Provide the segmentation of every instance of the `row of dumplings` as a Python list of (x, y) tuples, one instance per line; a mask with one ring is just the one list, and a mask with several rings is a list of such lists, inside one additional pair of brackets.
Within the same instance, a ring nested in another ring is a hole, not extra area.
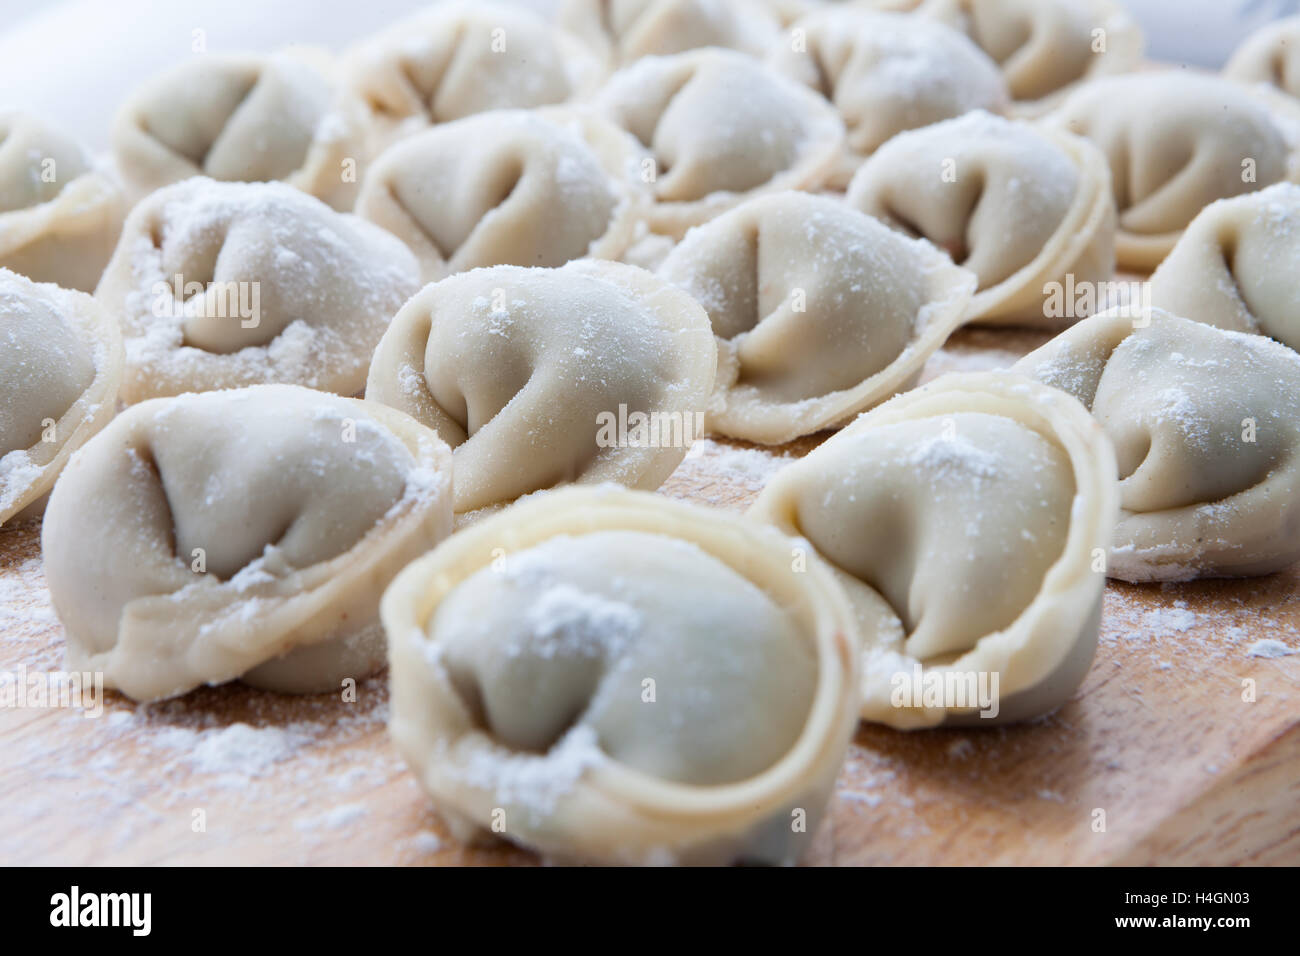
[[(1137, 581), (1271, 572), (1300, 558), (1300, 357), (1293, 350), (1300, 187), (1277, 185), (1290, 161), (1285, 98), (1213, 78), (1118, 76), (1130, 89), (1101, 98), (1086, 74), (1031, 77), (1004, 45), (1052, 3), (944, 3), (1001, 66), (1018, 99), (1160, 104), (1158, 114), (1033, 123), (1005, 118), (1007, 97), (943, 121), (859, 147), (872, 85), (915, 101), (961, 59), (932, 45), (974, 42), (922, 18), (827, 8), (820, 79), (806, 85), (748, 54), (705, 48), (637, 62), (601, 85), (602, 72), (687, 35), (668, 4), (628, 4), (629, 19), (602, 18), (591, 89), (600, 109), (556, 105), (547, 63), (569, 76), (585, 58), (563, 33), (514, 11), (440, 10), (365, 45), (375, 85), (357, 116), (368, 146), (355, 197), (305, 160), (344, 140), (346, 110), (311, 114), (313, 72), (259, 67), (216, 83), (203, 60), (123, 111), (140, 151), (191, 163), (137, 178), (139, 195), (91, 296), (0, 271), (0, 523), (46, 511), (41, 539), (52, 600), (68, 635), (68, 663), (143, 701), (235, 679), (287, 693), (322, 691), (391, 663), (394, 738), (447, 819), (465, 835), (491, 829), (503, 809), (510, 838), (558, 858), (618, 862), (794, 861), (812, 837), (859, 718), (903, 728), (1025, 719), (1057, 708), (1080, 683), (1094, 655), (1105, 575)], [(1114, 254), (1166, 258), (1151, 282), (1157, 308), (1084, 319), (1007, 372), (950, 377), (907, 393), (927, 359), (966, 321), (1037, 322), (1046, 282), (1109, 278)], [(851, 422), (810, 455), (778, 473), (748, 515), (740, 518), (651, 496), (702, 431), (774, 443)], [(604, 440), (597, 422), (623, 408), (669, 423), (676, 437)], [(990, 707), (928, 699), (919, 684), (998, 675)], [(857, 84), (871, 36), (889, 36), (879, 76)], [(520, 65), (488, 56), (521, 48), (509, 15), (535, 31)], [(117, 137), (117, 163), (129, 183), (132, 152)], [(847, 177), (846, 199), (812, 194)], [(1039, 57), (1040, 73), (1065, 68), (1058, 52)], [(351, 145), (315, 167), (346, 166)], [(898, 676), (912, 674), (915, 693), (900, 700)]]
[[(1284, 21), (1247, 42), (1221, 77), (1177, 72), (1137, 72), (1143, 40), (1134, 22), (1110, 0), (940, 0), (783, 5), (779, 15), (757, 0), (648, 0), (610, 5), (593, 1), (569, 3), (558, 27), (518, 7), (443, 3), (336, 56), (304, 48), (257, 56), (201, 55), (147, 83), (118, 111), (113, 130), (113, 163), (121, 188), (66, 137), (21, 113), (3, 118), (1, 265), (39, 279), (91, 292), (111, 252), (124, 211), (158, 188), (197, 175), (223, 181), (282, 181), (395, 232), (417, 253), (423, 282), (484, 264), (555, 265), (585, 255), (654, 259), (685, 231), (764, 191), (848, 189), (849, 204), (946, 247), (960, 263), (969, 256), (985, 291), (1006, 282), (1053, 236), (1080, 235), (1104, 270), (1115, 241), (1121, 266), (1150, 270), (1166, 255), (1182, 229), (1207, 203), (1295, 177), (1297, 109), (1286, 57), (1300, 20)], [(1079, 218), (1078, 205), (1110, 192), (1119, 225)], [(1035, 309), (994, 302), (973, 311), (981, 319), (1035, 321)], [(1036, 123), (934, 126), (979, 112)], [(1060, 133), (1079, 134), (1101, 150), (1099, 155)], [(558, 107), (529, 117), (500, 111)], [(913, 13), (879, 12), (881, 6), (918, 7)]]

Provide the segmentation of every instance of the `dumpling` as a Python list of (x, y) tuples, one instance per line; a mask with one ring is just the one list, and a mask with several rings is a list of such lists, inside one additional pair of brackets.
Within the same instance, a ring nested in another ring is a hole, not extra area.
[(1105, 577), (1103, 556), (1116, 519), (1115, 458), (1103, 432), (1074, 399), (1014, 374), (947, 375), (878, 407), (775, 476), (749, 511), (749, 517), (804, 539), (833, 566), (854, 607), (863, 639), (863, 718), (904, 730), (953, 724), (988, 725), (1030, 718), (1052, 711), (1068, 699), (1089, 669), (1096, 647)]
[(1300, 185), (1280, 183), (1263, 190), (1209, 205), (1195, 218), (1172, 251), (1151, 277), (1149, 291), (1151, 304), (1172, 313), (1225, 329), (1267, 335), (1295, 349), (1300, 349)]
[(367, 154), (368, 125), (361, 103), (340, 87), (334, 66), (325, 55), (304, 49), (265, 55), (205, 55), (156, 76), (133, 94), (115, 117), (111, 140), (116, 166), (136, 200), (161, 187), (198, 175), (224, 181), (283, 181), (343, 211), (351, 209)]
[(925, 0), (763, 0), (764, 4), (775, 13), (784, 25), (789, 26), (799, 19), (819, 10), (829, 7), (847, 8), (877, 12), (911, 12), (917, 10)]
[(1145, 42), (1138, 22), (1113, 0), (927, 0), (919, 11), (963, 32), (1000, 66), (1012, 98), (1031, 111), (1040, 110), (1069, 87), (1101, 76), (1134, 70), (1140, 63)]
[(652, 185), (656, 202), (647, 219), (653, 231), (674, 237), (761, 192), (820, 188), (833, 171), (845, 131), (833, 107), (818, 94), (769, 71), (759, 62), (740, 53), (711, 48), (663, 57), (647, 57), (613, 75), (594, 102), (598, 110), (634, 135), (653, 154)]
[(592, 93), (607, 72), (586, 44), (525, 8), (495, 3), (444, 2), (405, 19), (355, 46), (345, 57), (349, 86), (368, 108), (377, 148), (436, 124), (495, 109), (536, 107), (562, 103)]
[(1109, 555), (1108, 575), (1132, 582), (1268, 574), (1300, 560), (1300, 354), (1260, 336), (1229, 332), (1153, 309), (1143, 313), (1115, 309), (1080, 323), (1021, 360), (1013, 369), (1070, 393), (1089, 407), (1112, 441), (1117, 455), (1121, 513)]
[(0, 268), (12, 270), (39, 282), (47, 282), (86, 292), (93, 292), (116, 243), (126, 211), (121, 191), (108, 177), (95, 169), (90, 158), (78, 144), (26, 113), (0, 111)]
[(398, 748), (459, 836), (498, 834), (553, 859), (602, 864), (794, 863), (813, 839), (857, 721), (857, 644), (851, 612), (831, 573), (814, 557), (798, 570), (791, 565), (795, 542), (741, 518), (643, 493), (606, 488), (548, 491), (457, 535), (401, 573), (384, 596), (381, 612), (390, 643), (391, 731)]
[(127, 409), (70, 462), (53, 492), (43, 528), (42, 547), (52, 603), (67, 632), (67, 668), (104, 673), (105, 685), (141, 701), (177, 696), (199, 686), (239, 679), (258, 687), (292, 693), (336, 692), (345, 678), (362, 679), (382, 666), (386, 653), (377, 610), (382, 590), (401, 568), (445, 538), (451, 525), (450, 452), (434, 433), (390, 408), (291, 386), (271, 385), (150, 401)]
[(589, 483), (611, 481), (653, 491), (674, 471), (701, 430), (718, 358), (706, 313), (688, 296), (640, 268), (581, 259), (555, 270), (502, 266), (462, 273), (427, 287), (403, 306), (375, 351), (366, 388), (366, 397), (393, 406), (436, 430), (455, 450), (455, 509), (459, 513), (511, 502), (519, 496), (570, 481)]
[(559, 12), (559, 24), (586, 41), (612, 64), (626, 64), (648, 55), (666, 55), (704, 47), (724, 47), (755, 55), (764, 53), (779, 33), (780, 24), (775, 15), (762, 0), (565, 0)]
[(1232, 55), (1224, 69), (1224, 75), (1240, 82), (1266, 84), (1294, 97), (1300, 97), (1300, 16), (1277, 20), (1264, 26), (1249, 36)]
[(898, 133), (981, 109), (1002, 113), (1008, 105), (1007, 90), (995, 63), (960, 33), (932, 20), (906, 15), (840, 7), (818, 11), (797, 22), (767, 59), (771, 68), (822, 94), (834, 104), (847, 126), (846, 150), (839, 159), (833, 183), (843, 186), (864, 158)]
[(117, 324), (89, 295), (37, 282), (0, 268), (0, 526), (38, 517), (45, 508), (47, 494), (72, 454), (114, 416), (122, 376), (123, 348)]
[(1082, 86), (1046, 119), (1049, 124), (1089, 138), (1108, 156), (1118, 211), (1117, 255), (1121, 268), (1151, 270), (1169, 253), (1181, 233), (1200, 210), (1213, 201), (1256, 190), (1296, 175), (1292, 121), (1279, 97), (1264, 99), (1242, 86), (1216, 77), (1169, 71), (1104, 78)]
[(553, 108), (534, 111), (512, 110), (491, 111), (440, 125), (397, 143), (383, 153), (368, 172), (355, 212), (400, 237), (420, 260), (422, 280), (428, 282), (472, 268), (502, 264), (552, 267), (580, 257), (619, 258), (636, 238), (638, 226), (651, 199), (641, 175), (644, 152), (631, 135), (599, 117)]
[(761, 0), (764, 6), (776, 16), (782, 26), (788, 27), (804, 17), (828, 6), (840, 6), (882, 12), (908, 12), (918, 9), (924, 0)]
[(370, 355), (399, 306), (419, 288), (417, 264), (412, 254), (389, 233), (352, 215), (337, 213), (315, 199), (280, 183), (220, 183), (198, 177), (155, 192), (133, 210), (95, 297), (121, 321), (126, 344), (126, 372), (121, 396), (128, 404), (153, 397), (266, 383), (299, 384), (347, 395), (358, 394), (364, 386)]
[(1116, 216), (1109, 168), (1105, 156), (1085, 139), (978, 112), (896, 136), (867, 160), (853, 180), (846, 196), (848, 204), (910, 235), (921, 236), (948, 250), (954, 261), (978, 275), (979, 291), (970, 304), (969, 317), (982, 323), (1027, 325), (1060, 324), (1044, 307), (1051, 283), (1103, 283), (1114, 273)]
[(913, 384), (927, 360), (962, 322), (976, 279), (928, 243), (907, 238), (834, 199), (789, 192), (756, 198), (690, 232), (661, 265), (660, 276), (693, 296), (707, 310), (718, 345), (718, 375), (706, 426), (713, 432), (766, 444), (778, 444), (836, 425)]

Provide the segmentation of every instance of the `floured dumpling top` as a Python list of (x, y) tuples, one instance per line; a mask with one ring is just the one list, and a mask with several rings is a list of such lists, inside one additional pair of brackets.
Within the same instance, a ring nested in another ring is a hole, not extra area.
[(1115, 445), (1122, 513), (1110, 550), (1108, 574), (1127, 581), (1181, 580), (1202, 577), (1266, 574), (1300, 560), (1300, 355), (1263, 337), (1224, 331), (1155, 309), (1143, 317), (1112, 311), (1086, 320), (1019, 361), (1014, 369), (1071, 394), (1087, 405)]
[(384, 152), (369, 170), (356, 213), (397, 235), (417, 255), (425, 283), (469, 269), (500, 264), (553, 267), (583, 256), (618, 258), (635, 239), (638, 222), (650, 200), (649, 186), (641, 179), (644, 153), (631, 135), (595, 116), (557, 108), (532, 111), (498, 110), (443, 124), (397, 143)]
[[(720, 512), (677, 504), (659, 496), (602, 488), (546, 492), (461, 533), (402, 573), (383, 598), (383, 619), (391, 641), (393, 733), (399, 747), (450, 822), (462, 830), (492, 829), (552, 857), (596, 863), (793, 863), (812, 838), (856, 720), (854, 627), (844, 596), (820, 561), (794, 571), (790, 558), (795, 544), (770, 530)], [(491, 825), (504, 812), (505, 828)]]
[(450, 533), (450, 453), (434, 433), (389, 408), (291, 386), (262, 386), (148, 401), (125, 411), (71, 461), (50, 500), (41, 543), (53, 605), (68, 634), (67, 668), (104, 672), (105, 684), (139, 700), (154, 700), (238, 678), (258, 686), (291, 692), (337, 691), (343, 678), (362, 679), (382, 665), (385, 651), (377, 614), (380, 591), (398, 570)]
[(691, 298), (643, 270), (622, 264), (581, 260), (554, 270), (502, 266), (459, 274), (429, 286), (403, 306), (375, 352), (366, 389), (367, 398), (396, 407), (436, 430), (455, 450), (457, 513), (505, 503), (522, 495), (564, 482), (613, 482), (653, 490), (676, 468), (699, 432), (714, 378), (716, 350), (706, 314)]
[(1000, 66), (1012, 97), (1030, 111), (1039, 109), (1076, 84), (1107, 75), (1136, 69), (1142, 58), (1144, 40), (1138, 23), (1114, 0), (926, 0), (919, 11), (965, 33)]
[[(856, 610), (864, 644), (863, 717), (902, 729), (957, 723), (981, 724), (1026, 719), (1051, 711), (1068, 699), (1086, 674), (1095, 650), (1105, 576), (1100, 561), (1115, 521), (1114, 456), (1102, 432), (1075, 400), (1012, 374), (949, 375), (877, 408), (774, 477), (748, 515), (805, 539), (834, 567)], [(966, 698), (933, 700), (923, 693), (926, 679), (953, 682), (968, 688)]]
[(660, 276), (692, 295), (707, 310), (719, 347), (718, 374), (707, 427), (721, 434), (767, 444), (779, 444), (836, 424), (910, 386), (926, 361), (962, 322), (976, 279), (928, 243), (906, 238), (837, 201), (794, 191), (756, 198), (690, 232), (662, 264)]
[(1223, 71), (1225, 76), (1242, 82), (1266, 84), (1294, 97), (1300, 98), (1300, 15), (1271, 22), (1250, 35), (1233, 54)]
[(978, 275), (979, 289), (970, 306), (970, 318), (986, 323), (1031, 325), (1058, 322), (1044, 312), (1049, 283), (1105, 282), (1113, 275), (1116, 217), (1107, 158), (1085, 139), (978, 112), (896, 136), (867, 160), (851, 183), (846, 198), (848, 204), (910, 235), (923, 237), (946, 249), (956, 262)]
[(314, 51), (297, 50), (272, 54), (205, 54), (156, 76), (137, 91), (117, 113), (113, 130), (113, 152), (118, 170), (137, 199), (163, 186), (199, 175), (223, 181), (283, 181), (345, 211), (351, 208), (366, 155), (368, 130), (360, 102), (340, 89), (335, 67), (327, 55)]
[(488, 110), (537, 107), (565, 102), (591, 93), (606, 73), (597, 56), (581, 41), (527, 9), (509, 4), (476, 2), (440, 2), (358, 43), (345, 57), (349, 86), (367, 107), (378, 149), (427, 127)]
[(969, 40), (956, 31), (928, 19), (848, 7), (821, 9), (795, 23), (768, 57), (768, 65), (779, 73), (819, 92), (836, 106), (847, 128), (846, 152), (841, 156), (834, 180), (838, 185), (846, 184), (861, 161), (897, 133), (981, 109), (1002, 113), (1008, 103), (1007, 92), (996, 65)]
[(1046, 121), (1090, 139), (1108, 156), (1119, 217), (1117, 251), (1120, 268), (1149, 271), (1171, 251), (1181, 232), (1203, 207), (1216, 200), (1257, 190), (1295, 175), (1294, 140), (1297, 111), (1280, 96), (1266, 97), (1246, 87), (1217, 77), (1171, 71), (1108, 77), (1080, 87)]
[(667, 55), (705, 47), (724, 47), (755, 55), (763, 54), (779, 32), (779, 20), (762, 0), (563, 0), (558, 23), (587, 42), (612, 64), (626, 64), (647, 55)]
[(88, 295), (37, 282), (0, 268), (0, 525), (40, 515), (47, 495), (71, 454), (109, 421), (115, 413), (124, 353), (116, 322)]
[(778, 75), (750, 57), (732, 51), (705, 49), (664, 57), (647, 57), (613, 75), (595, 100), (596, 109), (634, 135), (651, 152), (654, 161), (652, 186), (657, 203), (647, 219), (654, 231), (676, 236), (760, 192), (821, 187), (831, 174), (842, 143), (843, 127), (833, 107), (816, 93)]
[(370, 355), (397, 309), (418, 287), (418, 267), (412, 254), (389, 233), (350, 214), (337, 213), (315, 199), (280, 183), (223, 183), (197, 178), (155, 192), (133, 210), (95, 298), (121, 321), (127, 349), (127, 370), (121, 396), (129, 403), (160, 396), (265, 383), (299, 384), (347, 395), (358, 394), (364, 386)]
[(114, 182), (96, 169), (81, 146), (28, 113), (0, 111), (0, 269), (9, 269), (35, 280), (92, 293), (117, 241), (125, 212), (123, 195)]
[(1300, 349), (1300, 185), (1280, 183), (1258, 192), (1212, 203), (1197, 216), (1150, 279), (1151, 304), (1169, 312), (1224, 329), (1266, 335), (1294, 349)]

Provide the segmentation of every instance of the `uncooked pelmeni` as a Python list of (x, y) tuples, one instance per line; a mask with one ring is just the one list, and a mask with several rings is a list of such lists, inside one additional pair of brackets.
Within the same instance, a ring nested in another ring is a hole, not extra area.
[(946, 376), (878, 407), (773, 478), (748, 515), (804, 539), (833, 566), (857, 613), (864, 652), (862, 717), (904, 730), (952, 724), (984, 725), (1033, 718), (1064, 704), (1083, 679), (1095, 653), (1104, 584), (1104, 551), (1116, 522), (1115, 456), (1099, 425), (1069, 396), (1005, 372)]
[(852, 181), (846, 197), (848, 204), (908, 234), (925, 238), (948, 250), (954, 261), (978, 275), (979, 291), (970, 304), (969, 317), (983, 323), (1028, 325), (1061, 324), (1043, 308), (1052, 283), (1081, 285), (1108, 281), (1114, 273), (1116, 216), (1107, 158), (1088, 141), (1059, 131), (1044, 130), (977, 111), (960, 118), (898, 135), (869, 158)]
[(32, 281), (0, 268), (0, 526), (38, 516), (43, 511), (48, 493), (73, 453), (114, 416), (122, 376), (123, 350), (117, 323), (86, 294)]
[(458, 534), (401, 573), (384, 596), (381, 611), (389, 641), (393, 738), (441, 813), (461, 837), (495, 834), (561, 861), (613, 864), (794, 863), (813, 839), (857, 721), (857, 645), (851, 611), (831, 572), (814, 557), (794, 569), (795, 542), (741, 518), (644, 493), (598, 488), (548, 491)]
[(1021, 360), (1014, 369), (1070, 393), (1089, 407), (1115, 445), (1122, 513), (1110, 549), (1108, 574), (1132, 582), (1267, 574), (1300, 560), (1300, 354), (1261, 336), (1226, 331), (1153, 309), (1144, 314), (1113, 310), (1080, 323)]
[(457, 513), (501, 504), (562, 482), (613, 482), (653, 491), (674, 471), (701, 430), (718, 358), (707, 315), (693, 299), (642, 269), (617, 263), (580, 259), (556, 270), (502, 266), (462, 273), (426, 287), (401, 308), (374, 354), (366, 389), (366, 397), (396, 407), (436, 430), (455, 449)]
[(561, 103), (592, 93), (607, 73), (597, 54), (582, 41), (524, 8), (498, 3), (444, 2), (403, 20), (358, 44), (344, 56), (349, 86), (364, 103), (370, 116), (376, 150), (430, 126), (494, 109), (529, 108)]
[(660, 276), (689, 293), (707, 310), (718, 342), (718, 374), (707, 423), (711, 431), (764, 444), (778, 444), (839, 424), (911, 385), (926, 362), (964, 320), (976, 278), (927, 242), (910, 239), (833, 199), (789, 191), (752, 200), (689, 233), (661, 265)]
[(398, 236), (417, 255), (425, 283), (472, 268), (502, 264), (553, 267), (583, 256), (612, 259), (621, 256), (637, 236), (637, 228), (652, 198), (642, 175), (646, 153), (629, 133), (598, 117), (560, 108), (534, 110), (495, 110), (440, 125), (394, 144), (377, 159), (368, 173), (355, 212)]
[(157, 191), (133, 209), (95, 297), (121, 321), (128, 354), (122, 397), (128, 403), (159, 396), (268, 383), (298, 384), (348, 395), (358, 394), (364, 386), (370, 355), (397, 309), (419, 286), (417, 261), (401, 242), (380, 228), (351, 215), (336, 212), (315, 199), (280, 183), (221, 183), (199, 177)]
[(361, 102), (342, 89), (335, 65), (327, 55), (309, 49), (277, 53), (240, 55), (206, 54), (156, 76), (135, 92), (116, 115), (111, 138), (117, 168), (136, 200), (163, 186), (200, 175), (223, 181), (284, 181), (344, 211), (351, 209), (367, 155), (369, 130)]
[(68, 288), (92, 293), (116, 243), (125, 213), (125, 202), (119, 187), (98, 169), (79, 145), (31, 115), (19, 112), (0, 112), (0, 268), (9, 269), (39, 282), (50, 282)]
[(1207, 204), (1296, 177), (1295, 152), (1296, 108), (1280, 95), (1268, 97), (1228, 80), (1176, 71), (1106, 77), (1075, 90), (1045, 122), (1089, 138), (1108, 156), (1118, 211), (1117, 259), (1122, 269), (1151, 270), (1171, 251), (1183, 229)]
[(1099, 77), (1133, 70), (1140, 64), (1144, 46), (1142, 31), (1136, 20), (1115, 0), (927, 0), (918, 11), (965, 33), (999, 65), (1016, 105), (1029, 113), (1040, 111), (1070, 87)]
[(1249, 36), (1232, 55), (1224, 69), (1224, 76), (1243, 82), (1266, 84), (1294, 97), (1300, 98), (1300, 15), (1279, 20), (1268, 24)]
[(1210, 204), (1196, 217), (1150, 279), (1150, 303), (1172, 313), (1225, 329), (1267, 335), (1295, 349), (1300, 349), (1300, 185), (1280, 183), (1258, 192)]
[(156, 700), (236, 679), (264, 688), (296, 693), (337, 691), (343, 678), (361, 679), (381, 667), (386, 653), (377, 610), (381, 591), (401, 568), (445, 538), (451, 525), (450, 452), (434, 433), (390, 408), (291, 386), (272, 385), (154, 400), (127, 409), (72, 459), (51, 495), (41, 543), (52, 604), (67, 631), (67, 668), (104, 673), (105, 685), (138, 700)]
[(795, 23), (774, 48), (767, 63), (778, 72), (822, 94), (834, 104), (847, 126), (846, 149), (840, 157), (834, 183), (846, 184), (861, 161), (897, 133), (981, 109), (1002, 113), (1008, 105), (1007, 90), (995, 63), (962, 34), (932, 20), (906, 15), (842, 7), (820, 10)]
[(647, 57), (613, 75), (594, 102), (598, 110), (634, 135), (654, 155), (653, 188), (656, 202), (647, 219), (654, 231), (675, 237), (761, 192), (821, 188), (834, 170), (845, 130), (833, 106), (815, 92), (765, 69), (760, 62), (737, 52), (710, 48), (662, 57)]
[(765, 7), (774, 14), (782, 25), (788, 27), (809, 14), (825, 8), (830, 5), (839, 5), (879, 12), (909, 12), (918, 8), (924, 0), (760, 0)]
[(775, 14), (763, 0), (565, 0), (560, 9), (558, 23), (587, 42), (612, 64), (626, 64), (647, 55), (666, 55), (704, 47), (724, 47), (755, 55), (764, 53), (778, 34), (780, 23)]

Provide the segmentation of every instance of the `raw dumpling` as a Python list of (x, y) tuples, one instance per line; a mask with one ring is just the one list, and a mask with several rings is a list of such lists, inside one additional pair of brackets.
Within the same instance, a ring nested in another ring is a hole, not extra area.
[(579, 260), (555, 270), (502, 266), (463, 273), (426, 287), (400, 310), (375, 352), (366, 389), (367, 397), (398, 408), (434, 429), (455, 449), (455, 508), (458, 513), (506, 503), (522, 495), (568, 481), (613, 482), (653, 490), (677, 467), (701, 429), (718, 359), (707, 315), (690, 297), (641, 269), (616, 263)]
[(1089, 138), (1108, 156), (1119, 217), (1117, 251), (1120, 268), (1151, 270), (1167, 255), (1188, 223), (1209, 203), (1294, 178), (1294, 110), (1279, 97), (1266, 98), (1228, 80), (1176, 71), (1113, 76), (1092, 82), (1075, 91), (1048, 119), (1049, 124)]
[(854, 607), (864, 642), (862, 717), (904, 730), (948, 724), (987, 725), (1031, 718), (1060, 707), (1082, 681), (1095, 653), (1104, 584), (1104, 550), (1114, 528), (1116, 512), (1115, 460), (1109, 442), (1078, 402), (1061, 393), (1005, 372), (946, 376), (875, 409), (774, 477), (748, 515), (806, 540), (833, 566)]
[(1300, 560), (1300, 354), (1260, 336), (1229, 332), (1153, 309), (1137, 316), (1113, 310), (1082, 322), (1024, 358), (1014, 369), (1071, 394), (1088, 406), (1113, 442), (1117, 455), (1121, 513), (1109, 557), (1109, 576), (1133, 582), (1267, 574)]
[(559, 24), (589, 43), (611, 63), (626, 64), (648, 55), (666, 55), (704, 47), (724, 47), (755, 55), (764, 53), (779, 33), (780, 24), (776, 17), (761, 0), (566, 0), (560, 9)]
[(40, 516), (48, 493), (73, 452), (107, 424), (114, 414), (122, 376), (123, 350), (118, 324), (88, 295), (37, 282), (0, 268), (0, 526)]
[(918, 8), (924, 0), (761, 0), (762, 4), (775, 15), (782, 25), (788, 27), (809, 14), (830, 6), (842, 6), (881, 12), (909, 12)]
[(284, 181), (342, 211), (351, 209), (358, 187), (358, 178), (366, 160), (368, 128), (361, 103), (338, 87), (332, 62), (323, 54), (302, 50), (265, 55), (205, 55), (158, 75), (136, 92), (116, 115), (112, 136), (115, 164), (137, 200), (160, 187), (199, 175), (223, 181)]
[(794, 863), (811, 842), (857, 722), (857, 645), (850, 608), (829, 570), (815, 558), (794, 569), (795, 542), (741, 518), (648, 494), (607, 488), (548, 491), (457, 535), (401, 573), (384, 596), (381, 611), (390, 642), (392, 733), (399, 749), (460, 837), (495, 834), (559, 860), (609, 864)]
[(755, 59), (732, 51), (705, 49), (664, 57), (646, 57), (613, 76), (596, 99), (596, 108), (635, 136), (653, 155), (652, 182), (656, 203), (648, 218), (652, 230), (675, 237), (760, 192), (820, 188), (832, 173), (845, 131), (833, 107), (816, 93), (771, 72)]
[(841, 155), (834, 180), (839, 185), (846, 184), (861, 161), (897, 133), (981, 109), (1002, 113), (1008, 105), (1007, 91), (996, 65), (967, 38), (941, 24), (923, 18), (843, 7), (821, 10), (797, 22), (767, 60), (776, 71), (821, 93), (835, 105), (847, 127), (846, 151)]
[(348, 395), (359, 393), (364, 386), (370, 355), (399, 306), (418, 289), (418, 266), (412, 254), (389, 233), (352, 215), (337, 213), (315, 199), (280, 183), (220, 183), (197, 177), (155, 192), (133, 210), (97, 293), (98, 301), (121, 320), (128, 355), (122, 397), (128, 404), (152, 397), (265, 383), (300, 384)]
[(970, 304), (969, 317), (982, 323), (1028, 325), (1061, 324), (1044, 309), (1050, 283), (1096, 283), (1108, 281), (1114, 274), (1116, 215), (1106, 156), (1084, 139), (979, 112), (902, 134), (889, 141), (862, 166), (848, 189), (847, 203), (908, 234), (925, 238), (948, 250), (955, 261), (979, 276), (979, 291)]
[(662, 264), (660, 276), (692, 295), (708, 312), (718, 343), (718, 374), (707, 423), (710, 431), (765, 444), (778, 444), (838, 424), (912, 384), (927, 360), (962, 322), (976, 279), (927, 242), (906, 238), (833, 199), (789, 192), (754, 199), (690, 232)]
[(400, 237), (420, 260), (422, 280), (428, 282), (472, 268), (503, 264), (552, 267), (580, 257), (617, 258), (631, 245), (650, 199), (649, 185), (642, 180), (643, 151), (632, 136), (605, 120), (557, 108), (533, 111), (515, 110), (491, 111), (440, 125), (395, 144), (383, 153), (370, 169), (357, 204), (357, 213)]
[(1300, 16), (1282, 19), (1268, 24), (1249, 36), (1234, 53), (1224, 69), (1224, 76), (1243, 82), (1267, 84), (1294, 97), (1300, 97)]
[(493, 109), (528, 108), (561, 103), (592, 92), (606, 74), (596, 55), (581, 41), (524, 8), (493, 3), (439, 3), (358, 44), (346, 57), (350, 86), (368, 108), (377, 148), (433, 125)]
[(1172, 313), (1225, 329), (1267, 335), (1295, 349), (1300, 349), (1300, 185), (1280, 183), (1264, 190), (1211, 204), (1198, 215), (1150, 279), (1150, 303)]
[(5, 112), (0, 113), (0, 266), (39, 281), (92, 293), (115, 246), (125, 212), (124, 200), (118, 187), (106, 176), (95, 169), (89, 157), (80, 146), (27, 113)]
[(399, 570), (448, 535), (451, 522), (450, 452), (434, 433), (390, 408), (291, 386), (274, 385), (149, 401), (125, 411), (71, 461), (51, 496), (41, 542), (52, 603), (67, 632), (67, 668), (104, 673), (105, 685), (138, 700), (161, 699), (237, 678), (263, 688), (293, 693), (337, 691), (345, 678), (362, 679), (381, 667), (386, 653), (377, 609), (382, 590)]
[(927, 0), (919, 11), (963, 32), (1000, 66), (1012, 97), (1031, 110), (1040, 109), (1072, 85), (1109, 74), (1128, 72), (1140, 65), (1145, 41), (1138, 23), (1117, 3), (1112, 0)]

